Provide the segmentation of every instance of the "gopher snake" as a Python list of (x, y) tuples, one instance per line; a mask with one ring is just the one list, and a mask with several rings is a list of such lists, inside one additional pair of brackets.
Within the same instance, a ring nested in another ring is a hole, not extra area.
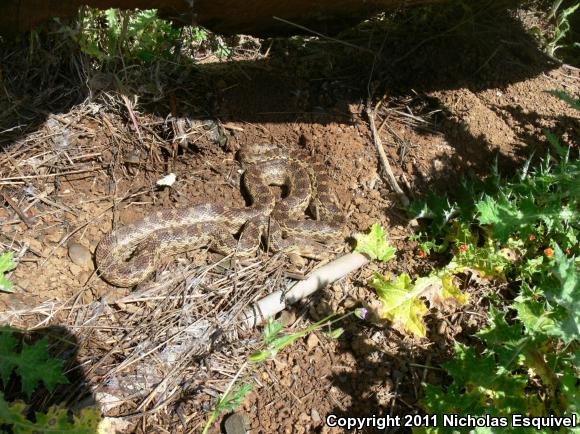
[[(274, 251), (291, 251), (306, 257), (321, 258), (329, 248), (323, 244), (336, 239), (341, 235), (343, 219), (337, 206), (331, 202), (327, 178), (315, 163), (309, 164), (304, 156), (292, 157), (272, 145), (251, 145), (240, 150), (239, 158), (244, 166), (243, 184), (252, 202), (251, 206), (234, 208), (211, 203), (202, 204), (184, 208), (168, 208), (157, 211), (140, 220), (112, 231), (103, 238), (96, 249), (95, 258), (102, 277), (114, 286), (129, 287), (138, 284), (156, 270), (162, 257), (207, 246), (213, 251), (225, 254), (235, 251), (246, 256), (256, 251), (262, 238), (267, 237), (268, 249)], [(269, 185), (284, 186), (289, 193), (278, 201), (270, 190)], [(316, 220), (301, 219), (308, 207)], [(240, 233), (238, 241), (232, 236)]]

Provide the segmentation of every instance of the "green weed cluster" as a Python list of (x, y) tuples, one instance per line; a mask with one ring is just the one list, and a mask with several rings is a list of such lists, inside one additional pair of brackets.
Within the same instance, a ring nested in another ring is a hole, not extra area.
[[(255, 383), (251, 376), (255, 373), (255, 369), (258, 364), (275, 358), (278, 352), (314, 331), (325, 327), (329, 327), (336, 322), (340, 321), (355, 312), (350, 312), (344, 315), (340, 316), (333, 314), (301, 330), (291, 333), (284, 333), (284, 324), (271, 318), (264, 328), (262, 342), (260, 348), (249, 356), (247, 360), (241, 367), (231, 383), (229, 388), (219, 397), (203, 429), (202, 434), (206, 434), (214, 423), (221, 415), (233, 411), (243, 403), (250, 392), (254, 389)], [(343, 332), (342, 327), (327, 331), (328, 336), (332, 338), (338, 338)], [(252, 364), (254, 369), (250, 369), (244, 378), (238, 379), (239, 376), (245, 369), (248, 364)]]
[[(477, 334), (482, 346), (471, 347), (457, 343), (455, 359), (444, 365), (453, 381), (448, 387), (427, 385), (423, 406), (431, 414), (461, 414), (507, 416), (515, 413), (537, 416), (577, 414), (580, 406), (578, 361), (578, 341), (580, 336), (579, 227), (578, 211), (580, 207), (580, 160), (552, 137), (550, 141), (555, 148), (555, 157), (547, 156), (537, 169), (526, 165), (514, 179), (501, 179), (497, 173), (484, 182), (465, 184), (456, 201), (434, 196), (414, 207), (418, 217), (430, 217), (431, 223), (428, 232), (432, 237), (422, 245), (423, 252), (428, 253), (432, 250), (451, 254), (451, 260), (446, 269), (454, 273), (469, 270), (491, 278), (505, 280), (516, 295), (496, 300), (489, 313), (489, 326)], [(578, 101), (554, 92), (574, 106)], [(529, 432), (542, 432), (530, 427)]]
[(550, 16), (554, 23), (554, 31), (552, 36), (545, 47), (549, 55), (554, 56), (558, 50), (563, 49), (570, 51), (575, 49), (576, 51), (580, 49), (580, 41), (576, 39), (580, 38), (580, 29), (574, 28), (571, 23), (572, 17), (580, 7), (580, 2), (576, 1), (564, 5), (564, 0), (555, 0), (550, 11)]
[(114, 9), (100, 10), (85, 7), (81, 9), (78, 19), (72, 23), (60, 23), (60, 32), (67, 34), (77, 43), (81, 51), (85, 54), (101, 63), (106, 63), (117, 60), (150, 63), (159, 59), (175, 61), (179, 55), (193, 56), (194, 49), (203, 47), (213, 52), (218, 58), (225, 58), (231, 56), (231, 49), (222, 39), (200, 27), (176, 27), (173, 23), (159, 17), (156, 10), (126, 10)]
[[(4, 390), (13, 376), (19, 377), (23, 393), (30, 399), (34, 391), (42, 384), (51, 392), (58, 384), (66, 384), (68, 380), (63, 373), (63, 361), (50, 355), (48, 349), (48, 340), (44, 338), (30, 345), (25, 343), (21, 344), (11, 329), (0, 330), (0, 379)], [(21, 401), (8, 402), (5, 398), (5, 394), (0, 389), (0, 428), (9, 429), (15, 434), (50, 433), (93, 434), (97, 432), (100, 419), (100, 411), (96, 408), (83, 409), (78, 415), (70, 416), (65, 408), (55, 407), (50, 407), (46, 413), (38, 412), (31, 415), (26, 404)]]

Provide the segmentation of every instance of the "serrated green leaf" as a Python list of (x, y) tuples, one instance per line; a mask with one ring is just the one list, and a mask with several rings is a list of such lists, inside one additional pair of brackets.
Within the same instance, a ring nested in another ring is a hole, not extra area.
[(413, 284), (409, 275), (404, 273), (393, 280), (389, 280), (380, 274), (376, 274), (371, 284), (376, 291), (383, 305), (380, 313), (381, 317), (390, 320), (395, 327), (405, 331), (410, 332), (422, 337), (426, 337), (426, 328), (422, 317), (428, 312), (425, 302), (419, 298), (421, 290), (417, 291)]
[(520, 297), (512, 304), (512, 308), (517, 311), (517, 318), (521, 321), (529, 335), (544, 333), (548, 335), (554, 335), (555, 322), (549, 315), (546, 309), (545, 303), (534, 300), (530, 298), (526, 298)]
[(14, 369), (18, 364), (19, 359), (16, 351), (18, 342), (11, 332), (0, 331), (0, 378), (5, 388)]
[(377, 259), (381, 261), (388, 261), (395, 257), (396, 249), (389, 244), (388, 236), (382, 227), (379, 223), (375, 223), (371, 228), (370, 234), (364, 235), (355, 235), (356, 241), (357, 241), (355, 251), (365, 254), (372, 259)]
[(544, 293), (547, 299), (557, 304), (561, 309), (554, 309), (554, 317), (558, 331), (559, 336), (567, 343), (580, 337), (580, 280), (578, 277), (579, 272), (574, 258), (568, 258), (556, 244), (555, 249), (553, 274), (558, 281), (558, 285), (551, 286), (547, 285), (544, 289)]
[(44, 338), (31, 345), (24, 344), (21, 353), (15, 353), (15, 340), (11, 333), (2, 331), (0, 334), (0, 349), (5, 350), (0, 353), (0, 372), (3, 383), (6, 384), (13, 370), (16, 369), (17, 374), (21, 377), (22, 389), (29, 397), (40, 382), (44, 383), (49, 390), (53, 390), (57, 384), (66, 384), (68, 381), (62, 371), (63, 361), (59, 359), (51, 357), (48, 352), (48, 340)]
[(79, 415), (74, 415), (72, 423), (69, 421), (67, 408), (50, 407), (46, 413), (35, 412), (35, 422), (26, 418), (27, 407), (24, 403), (20, 402), (9, 403), (5, 401), (4, 395), (0, 391), (0, 425), (9, 426), (14, 434), (34, 434), (38, 433), (51, 434), (96, 434), (101, 420), (100, 412), (95, 408), (86, 408), (80, 411)]
[(490, 306), (489, 319), (490, 325), (476, 334), (479, 337), (484, 340), (489, 348), (493, 348), (508, 343), (511, 345), (518, 342), (523, 336), (523, 331), (522, 326), (517, 323), (512, 324), (508, 324), (505, 318), (505, 313), (501, 311), (493, 306)]
[(48, 352), (48, 339), (44, 338), (31, 345), (24, 344), (21, 354), (21, 362), (16, 370), (22, 378), (22, 386), (25, 393), (30, 396), (39, 382), (43, 382), (48, 389), (52, 391), (56, 385), (69, 383), (67, 379), (62, 372), (63, 360), (51, 357)]
[(284, 327), (284, 324), (271, 318), (270, 317), (264, 329), (263, 336), (263, 340), (266, 345), (269, 345), (272, 341), (276, 339), (279, 334)]
[(487, 353), (495, 353), (497, 356), (498, 368), (502, 369), (507, 373), (524, 363), (527, 352), (533, 347), (534, 343), (529, 337), (524, 335), (522, 325), (517, 322), (510, 324), (506, 321), (504, 313), (494, 307), (491, 307), (489, 317), (490, 325), (476, 334), (479, 337), (486, 343), (488, 349)]
[(0, 274), (5, 273), (12, 270), (18, 265), (14, 262), (13, 257), (13, 253), (11, 252), (6, 252), (0, 255)]
[(441, 413), (453, 413), (479, 415), (485, 414), (498, 415), (508, 415), (514, 413), (522, 412), (528, 405), (527, 398), (524, 391), (528, 380), (525, 376), (511, 375), (507, 372), (497, 368), (493, 355), (489, 354), (478, 355), (474, 349), (456, 343), (456, 354), (453, 360), (443, 365), (453, 378), (453, 383), (445, 391), (440, 387), (431, 387), (422, 403), (430, 413), (436, 410)]
[(0, 291), (11, 293), (14, 292), (14, 284), (3, 276), (0, 276)]
[(469, 298), (454, 285), (453, 277), (450, 273), (444, 272), (439, 275), (435, 274), (419, 278), (413, 283), (409, 275), (404, 273), (393, 279), (389, 279), (379, 274), (375, 274), (371, 286), (375, 289), (382, 304), (379, 314), (381, 318), (387, 319), (392, 322), (394, 327), (404, 331), (410, 332), (422, 337), (426, 336), (426, 328), (422, 317), (429, 311), (421, 297), (429, 301), (431, 307), (445, 308), (445, 304), (453, 300), (462, 304), (466, 303)]
[[(450, 361), (442, 365), (458, 384), (467, 386), (471, 390), (478, 390), (481, 386), (489, 382), (496, 374), (496, 363), (492, 355), (481, 355), (477, 354), (475, 349), (459, 343), (455, 345), (455, 357)], [(480, 389), (478, 393), (482, 392)], [(483, 395), (481, 398), (484, 399)]]
[(554, 217), (558, 216), (560, 210), (550, 210), (543, 209), (536, 204), (533, 199), (529, 197), (523, 198), (516, 204), (515, 200), (511, 200), (503, 191), (496, 199), (488, 196), (476, 204), (480, 224), (485, 225), (492, 225), (493, 236), (502, 241), (506, 242), (512, 233), (519, 232), (523, 238), (531, 233), (534, 226), (538, 220), (542, 220), (551, 228), (553, 225)]

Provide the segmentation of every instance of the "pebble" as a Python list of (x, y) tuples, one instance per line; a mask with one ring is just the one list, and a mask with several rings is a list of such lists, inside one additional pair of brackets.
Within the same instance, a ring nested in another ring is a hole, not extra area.
[(246, 419), (243, 414), (239, 413), (234, 413), (228, 417), (225, 421), (224, 427), (227, 434), (245, 434), (248, 432), (246, 426)]
[(306, 343), (308, 348), (311, 349), (317, 346), (319, 342), (319, 340), (315, 333), (311, 333), (307, 339), (307, 341)]
[(92, 256), (89, 250), (85, 246), (73, 241), (68, 243), (68, 254), (73, 263), (79, 266), (87, 269), (92, 262)]
[(359, 211), (362, 213), (367, 214), (370, 212), (371, 208), (369, 204), (364, 202), (358, 205), (358, 207)]
[(287, 327), (291, 326), (296, 320), (296, 314), (292, 311), (283, 310), (279, 317), (279, 321)]
[(314, 423), (319, 423), (321, 420), (321, 418), (318, 411), (316, 409), (312, 409), (311, 412), (311, 418)]
[(346, 309), (350, 309), (357, 305), (357, 301), (354, 299), (350, 297), (348, 297), (343, 304), (344, 308)]
[(27, 243), (32, 250), (36, 252), (41, 252), (42, 250), (42, 245), (38, 240), (31, 238), (26, 240)]
[(80, 266), (74, 263), (73, 263), (69, 265), (69, 269), (73, 275), (73, 276), (77, 276), (81, 273), (82, 269)]

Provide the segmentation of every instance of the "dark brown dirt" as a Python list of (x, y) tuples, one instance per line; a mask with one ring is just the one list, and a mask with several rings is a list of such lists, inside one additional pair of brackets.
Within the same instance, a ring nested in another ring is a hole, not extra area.
[[(238, 206), (245, 203), (239, 187), (239, 170), (234, 151), (246, 143), (269, 142), (309, 152), (327, 167), (341, 209), (347, 214), (349, 234), (367, 230), (375, 221), (387, 228), (398, 251), (396, 259), (385, 266), (374, 264), (295, 307), (294, 330), (331, 312), (346, 311), (373, 298), (367, 284), (374, 271), (418, 274), (433, 267), (431, 260), (416, 257), (416, 244), (406, 239), (416, 228), (400, 208), (381, 171), (364, 112), (366, 83), (371, 75), (371, 63), (354, 79), (321, 78), (318, 70), (302, 71), (279, 68), (285, 57), (272, 62), (239, 62), (227, 67), (210, 65), (193, 75), (186, 69), (163, 88), (163, 98), (152, 103), (150, 90), (141, 87), (145, 101), (134, 108), (142, 136), (140, 140), (125, 109), (113, 110), (103, 103), (85, 111), (74, 107), (55, 118), (57, 123), (39, 122), (37, 130), (42, 132), (70, 130), (74, 137), (70, 155), (31, 173), (35, 160), (6, 160), (0, 168), (3, 180), (2, 189), (34, 223), (28, 228), (6, 202), (0, 210), (1, 241), (5, 248), (29, 247), (10, 279), (17, 285), (16, 293), (0, 295), (0, 312), (8, 313), (51, 300), (64, 301), (84, 288), (80, 302), (89, 303), (105, 295), (119, 298), (129, 290), (113, 289), (94, 274), (94, 265), (84, 269), (68, 259), (65, 238), (77, 241), (93, 251), (100, 238), (115, 225), (126, 224), (162, 206), (185, 206), (209, 201)], [(382, 80), (381, 71), (375, 70), (377, 121), (385, 148), (396, 176), (410, 197), (418, 197), (433, 190), (453, 192), (453, 186), (466, 176), (488, 174), (496, 158), (504, 173), (511, 172), (529, 157), (541, 158), (548, 147), (542, 130), (549, 129), (577, 147), (580, 135), (578, 114), (546, 91), (562, 88), (577, 96), (580, 90), (580, 73), (574, 67), (547, 65), (539, 53), (527, 65), (511, 51), (500, 51), (491, 59), (476, 52), (466, 56), (486, 74), (465, 76), (458, 65), (443, 81), (438, 74), (428, 87), (430, 67), (424, 65), (418, 50), (417, 69), (427, 75), (411, 80), (405, 68), (394, 69), (399, 76)], [(327, 414), (356, 415), (399, 415), (420, 413), (421, 382), (442, 383), (447, 379), (436, 367), (450, 357), (454, 340), (464, 338), (477, 330), (485, 317), (484, 288), (464, 287), (471, 294), (470, 305), (429, 314), (429, 337), (421, 341), (388, 328), (373, 327), (353, 318), (344, 322), (345, 334), (335, 341), (319, 331), (286, 349), (260, 369), (256, 379), (259, 385), (240, 409), (249, 416), (253, 433), (344, 432), (324, 426)], [(168, 115), (184, 116), (194, 114), (198, 120), (186, 143), (180, 144), (166, 120)], [(29, 174), (67, 173), (67, 160), (88, 173), (28, 179)], [(156, 188), (155, 182), (172, 171), (178, 176), (173, 188)], [(462, 62), (445, 52), (443, 60), (433, 53), (434, 62)], [(167, 429), (183, 420), (167, 414)], [(211, 254), (196, 254), (196, 260), (211, 260)], [(44, 148), (55, 154), (56, 141)], [(204, 119), (218, 120), (221, 126), (209, 125)], [(14, 146), (12, 140), (6, 144), (6, 153)], [(518, 64), (512, 70), (505, 65)], [(200, 408), (188, 409), (199, 414)]]

